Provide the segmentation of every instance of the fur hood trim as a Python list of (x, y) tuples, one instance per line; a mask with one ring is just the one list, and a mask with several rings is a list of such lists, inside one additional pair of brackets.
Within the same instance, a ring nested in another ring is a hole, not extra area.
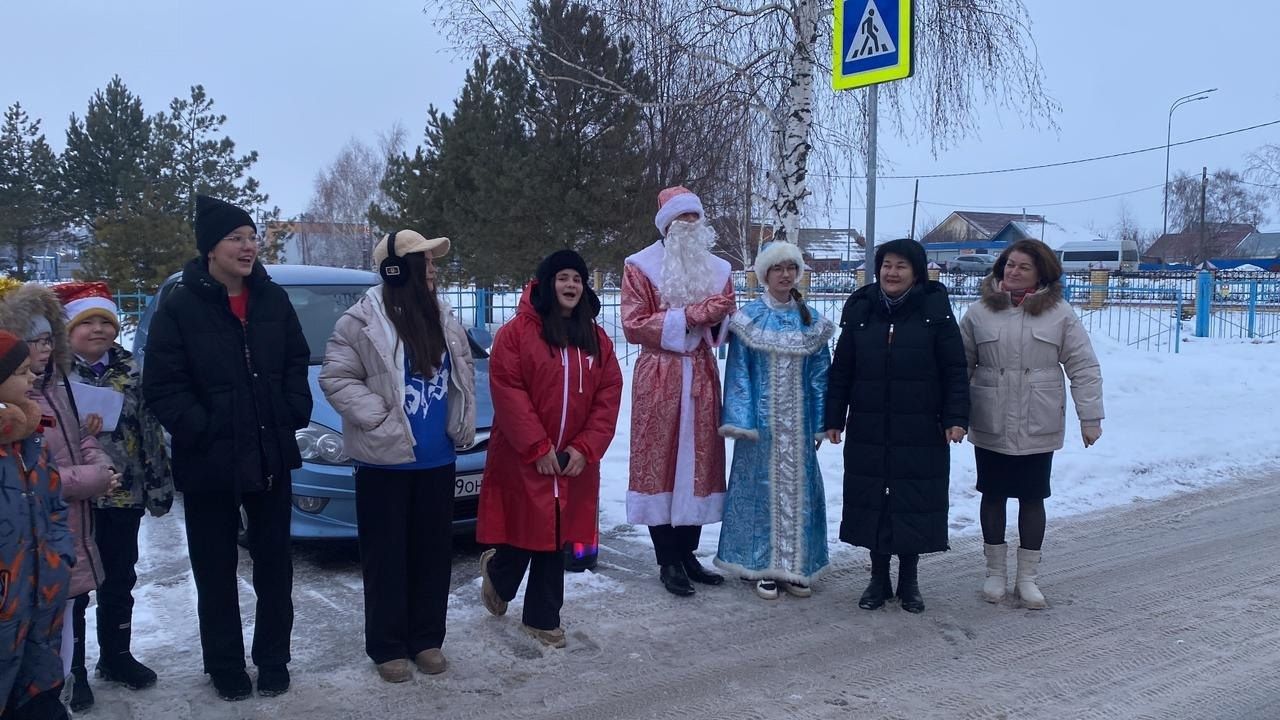
[(64, 310), (56, 295), (48, 287), (33, 283), (27, 283), (0, 297), (0, 328), (8, 331), (24, 340), (28, 338), (33, 318), (43, 316), (50, 324), (53, 347), (52, 360), (64, 374), (70, 371), (71, 357)]
[[(1063, 289), (1060, 281), (1055, 281), (1047, 286), (1043, 286), (1035, 292), (1028, 295), (1019, 306), (1028, 314), (1034, 316), (1040, 315), (1056, 306), (1063, 298)], [(1013, 307), (1010, 293), (999, 288), (999, 282), (993, 275), (989, 275), (983, 280), (981, 298), (984, 305), (995, 312), (1007, 310)]]

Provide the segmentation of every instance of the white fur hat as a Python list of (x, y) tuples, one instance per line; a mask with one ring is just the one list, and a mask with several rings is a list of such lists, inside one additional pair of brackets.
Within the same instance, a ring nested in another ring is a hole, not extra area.
[(659, 209), (655, 216), (655, 224), (663, 238), (667, 235), (668, 226), (679, 216), (686, 213), (695, 213), (701, 218), (705, 217), (703, 207), (697, 195), (682, 186), (674, 186), (661, 191), (659, 195)]
[(784, 241), (771, 241), (762, 246), (755, 259), (754, 268), (758, 281), (764, 283), (766, 279), (768, 270), (775, 265), (788, 261), (794, 262), (799, 269), (795, 281), (798, 285), (806, 269), (802, 253), (796, 244)]

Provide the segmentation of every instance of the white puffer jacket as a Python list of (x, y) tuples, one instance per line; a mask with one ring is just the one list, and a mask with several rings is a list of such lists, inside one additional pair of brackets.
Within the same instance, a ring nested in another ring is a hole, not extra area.
[(959, 323), (969, 366), (971, 403), (969, 440), (978, 447), (1008, 455), (1025, 455), (1055, 451), (1063, 447), (1065, 432), (1065, 393), (1064, 370), (1071, 383), (1071, 393), (1081, 425), (1099, 425), (1104, 416), (1101, 370), (1089, 338), (1074, 310), (1063, 300), (1061, 283), (1054, 283), (1029, 295), (1015, 308), (1008, 293), (1001, 290), (990, 275), (983, 281), (981, 302), (972, 305)]
[[(375, 286), (340, 318), (326, 347), (319, 383), (328, 400), (343, 419), (343, 439), (347, 454), (358, 461), (378, 465), (396, 465), (414, 461), (415, 444), (410, 423), (405, 412), (405, 345), (396, 342), (395, 330), (386, 314), (382, 296), (382, 285)], [(457, 447), (468, 447), (474, 443), (476, 410), (474, 361), (465, 331), (447, 303), (440, 299), (442, 324), (452, 367), (449, 386), (447, 433)]]

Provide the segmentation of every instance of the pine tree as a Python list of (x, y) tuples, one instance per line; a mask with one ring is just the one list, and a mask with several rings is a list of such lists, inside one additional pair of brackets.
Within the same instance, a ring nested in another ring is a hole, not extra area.
[(195, 243), (191, 224), (184, 218), (171, 212), (166, 206), (166, 200), (152, 191), (131, 205), (130, 212), (102, 216), (95, 232), (95, 241), (87, 245), (81, 255), (83, 269), (80, 274), (84, 279), (105, 280), (117, 291), (154, 292), (169, 275), (181, 268), (182, 264), (193, 255)]
[(521, 113), (527, 101), (528, 79), (517, 58), (491, 59), (490, 53), (480, 52), (466, 76), (463, 89), (450, 115), (430, 107), (424, 147), (417, 148), (412, 157), (405, 155), (390, 159), (383, 189), (392, 208), (391, 212), (372, 207), (369, 219), (385, 231), (409, 226), (429, 235), (448, 235), (453, 242), (452, 256), (445, 262), (448, 281), (472, 281), (481, 286), (521, 282), (533, 271), (529, 259), (538, 257), (537, 244), (531, 244), (523, 206), (528, 195), (524, 172), (529, 150)]
[(259, 182), (246, 174), (259, 158), (256, 151), (237, 157), (235, 142), (221, 132), (228, 117), (214, 112), (214, 102), (206, 93), (202, 85), (191, 86), (189, 98), (174, 98), (169, 105), (169, 113), (157, 113), (152, 120), (155, 134), (151, 160), (161, 192), (172, 201), (174, 210), (190, 220), (194, 219), (196, 194), (208, 194), (252, 212), (266, 203), (267, 196), (259, 192)]
[(96, 91), (90, 100), (83, 121), (72, 114), (66, 136), (66, 147), (62, 156), (68, 209), (82, 226), (91, 228), (122, 213), (127, 215), (130, 207), (142, 201), (152, 180), (147, 169), (153, 126), (144, 113), (141, 99), (129, 91), (119, 76), (114, 76), (105, 89)]
[(26, 278), (26, 259), (32, 245), (47, 239), (65, 226), (66, 218), (58, 204), (61, 186), (60, 168), (57, 159), (40, 129), (40, 121), (31, 119), (17, 102), (6, 110), (0, 133), (0, 243), (12, 249), (14, 266), (19, 278)]
[(591, 265), (618, 267), (624, 256), (651, 241), (653, 232), (647, 227), (653, 196), (645, 190), (646, 156), (638, 129), (640, 113), (635, 103), (603, 88), (597, 77), (615, 86), (630, 88), (641, 100), (653, 92), (648, 78), (634, 67), (631, 44), (626, 38), (614, 41), (602, 18), (581, 4), (564, 0), (536, 0), (531, 6), (531, 41), (524, 57), (534, 80), (534, 98), (527, 111), (531, 134), (530, 190), (536, 192), (532, 222), (543, 237), (542, 248), (567, 247), (581, 251)]

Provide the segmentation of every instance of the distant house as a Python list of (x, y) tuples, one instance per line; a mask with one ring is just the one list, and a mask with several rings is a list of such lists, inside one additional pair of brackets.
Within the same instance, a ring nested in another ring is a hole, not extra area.
[(283, 239), (283, 248), (286, 262), (299, 264), (370, 269), (372, 248), (380, 235), (367, 224), (311, 221), (268, 221), (264, 235), (273, 242)]
[(1025, 239), (1041, 240), (1052, 248), (1057, 249), (1070, 242), (1085, 242), (1103, 239), (1100, 233), (1084, 227), (1066, 225), (1042, 220), (1036, 221), (1011, 221), (991, 239), (993, 245), (1003, 247), (1012, 242)]
[(1222, 258), (1237, 256), (1237, 250), (1248, 236), (1257, 232), (1251, 224), (1229, 224), (1224, 226), (1217, 232), (1202, 239), (1200, 231), (1196, 230), (1165, 234), (1158, 238), (1143, 255), (1143, 261), (1167, 264), (1186, 264), (1195, 265), (1207, 259), (1218, 257)]
[(1280, 258), (1280, 232), (1274, 232), (1264, 233), (1255, 231), (1244, 237), (1236, 248), (1234, 256), (1244, 258)]
[(967, 211), (953, 211), (937, 226), (928, 232), (920, 241), (925, 244), (934, 243), (954, 243), (988, 241), (1012, 222), (1018, 221), (1026, 223), (1044, 223), (1044, 216), (1019, 213), (1002, 213)]
[[(865, 239), (857, 229), (824, 228), (800, 228), (796, 242), (800, 248), (810, 269), (815, 272), (826, 272), (846, 269), (863, 259)], [(772, 238), (772, 226), (757, 224), (752, 226), (752, 237), (756, 242), (756, 247)]]

